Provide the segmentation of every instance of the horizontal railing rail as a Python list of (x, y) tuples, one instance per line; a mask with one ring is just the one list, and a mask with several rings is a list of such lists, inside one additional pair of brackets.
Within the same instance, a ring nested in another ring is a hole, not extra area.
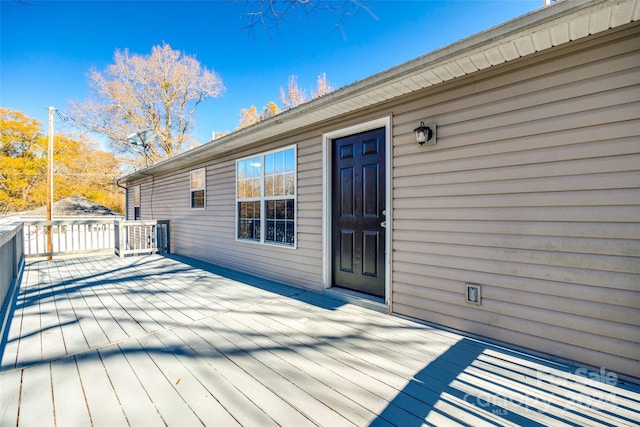
[(168, 220), (136, 220), (134, 221), (115, 221), (115, 254), (120, 257), (124, 257), (128, 255), (132, 255), (158, 253), (170, 253), (170, 233)]

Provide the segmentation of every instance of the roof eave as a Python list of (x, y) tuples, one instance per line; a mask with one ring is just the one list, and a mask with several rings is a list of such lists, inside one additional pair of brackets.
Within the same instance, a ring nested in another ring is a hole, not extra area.
[(123, 177), (118, 182), (129, 182), (151, 175), (166, 173), (191, 164), (196, 164), (213, 156), (232, 150), (236, 150), (274, 136), (293, 131), (395, 99), (408, 93), (449, 81), (556, 46), (635, 21), (640, 17), (640, 0), (565, 0), (532, 12), (362, 80), (221, 138)]

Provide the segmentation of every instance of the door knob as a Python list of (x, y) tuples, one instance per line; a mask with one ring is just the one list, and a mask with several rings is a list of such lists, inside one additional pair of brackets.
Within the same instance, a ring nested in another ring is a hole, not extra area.
[(383, 228), (386, 228), (387, 226), (386, 221), (384, 221), (379, 225)]

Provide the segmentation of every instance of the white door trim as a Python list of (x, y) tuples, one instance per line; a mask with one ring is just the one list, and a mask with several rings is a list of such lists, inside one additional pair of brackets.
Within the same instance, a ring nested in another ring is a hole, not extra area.
[(383, 127), (385, 128), (385, 168), (386, 192), (385, 199), (387, 228), (385, 234), (385, 303), (391, 312), (391, 259), (392, 253), (391, 249), (392, 235), (392, 189), (391, 184), (392, 134), (391, 136), (392, 116), (388, 116), (322, 134), (322, 161), (323, 185), (322, 190), (323, 210), (322, 214), (323, 222), (323, 251), (322, 255), (323, 263), (323, 285), (325, 289), (331, 287), (332, 277), (332, 158), (332, 140), (338, 138), (355, 134)]

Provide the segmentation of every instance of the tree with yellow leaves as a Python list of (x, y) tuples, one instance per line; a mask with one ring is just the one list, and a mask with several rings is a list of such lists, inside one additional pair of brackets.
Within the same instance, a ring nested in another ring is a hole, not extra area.
[(240, 116), (240, 123), (236, 130), (240, 130), (241, 129), (262, 121), (267, 118), (272, 117), (280, 113), (280, 109), (275, 102), (271, 101), (263, 108), (262, 113), (258, 113), (257, 109), (254, 104), (248, 109), (241, 109)]
[[(47, 198), (47, 165), (48, 141), (41, 131), (41, 123), (24, 115), (23, 113), (0, 107), (0, 214), (30, 210), (45, 205)], [(116, 211), (123, 212), (122, 192), (114, 183), (114, 179), (122, 174), (119, 161), (111, 154), (97, 149), (96, 144), (83, 137), (72, 137), (59, 133), (54, 136), (54, 201), (73, 195), (83, 196)]]

